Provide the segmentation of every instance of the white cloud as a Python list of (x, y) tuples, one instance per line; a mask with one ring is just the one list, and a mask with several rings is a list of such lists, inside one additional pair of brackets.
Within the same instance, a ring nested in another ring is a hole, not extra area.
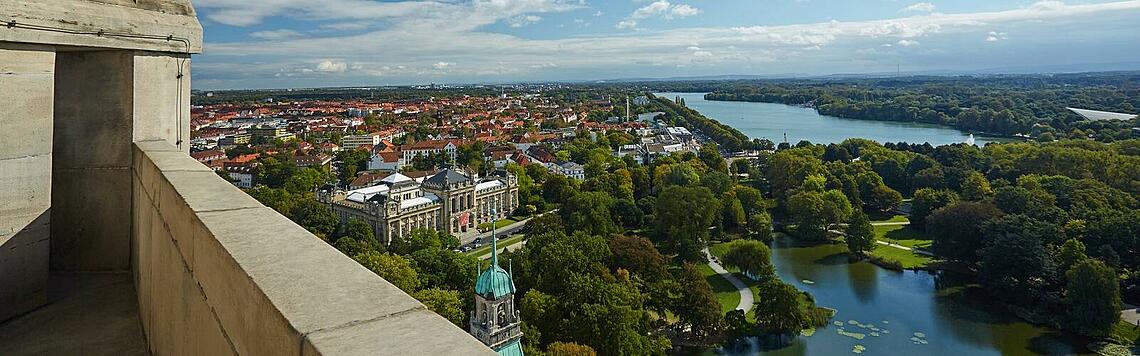
[(508, 24), (512, 27), (517, 28), (536, 23), (542, 20), (541, 16), (533, 15), (521, 15), (513, 17), (506, 20)]
[(900, 12), (929, 13), (935, 11), (936, 7), (934, 4), (927, 2), (920, 2), (907, 6), (900, 10)]
[(320, 72), (344, 72), (347, 68), (347, 64), (344, 62), (338, 62), (330, 60), (324, 60), (317, 65), (315, 71)]
[(641, 7), (632, 12), (625, 20), (619, 21), (615, 27), (619, 29), (629, 29), (636, 28), (639, 20), (654, 17), (660, 17), (667, 20), (683, 18), (700, 14), (701, 10), (686, 4), (673, 4), (666, 0), (659, 0)]
[(996, 42), (1007, 39), (1007, 36), (1005, 32), (1003, 32), (989, 31), (985, 40), (987, 42)]
[(921, 44), (917, 41), (911, 40), (902, 39), (904, 40), (899, 40), (896, 44), (904, 47), (917, 46)]
[(440, 70), (445, 70), (455, 65), (455, 63), (447, 62), (440, 61), (433, 64), (433, 68)]
[(250, 33), (249, 36), (253, 38), (265, 40), (280, 40), (293, 38), (302, 37), (302, 34), (296, 31), (285, 29), (280, 30), (276, 30), (260, 31)]
[(320, 28), (325, 30), (348, 31), (363, 30), (368, 28), (372, 25), (367, 22), (345, 22), (341, 23), (337, 23), (321, 25)]
[(615, 28), (620, 29), (632, 29), (637, 27), (638, 23), (636, 20), (623, 20), (618, 22), (615, 26)]
[(593, 15), (595, 17), (599, 17), (605, 14), (603, 12), (599, 10), (600, 11), (596, 11)]

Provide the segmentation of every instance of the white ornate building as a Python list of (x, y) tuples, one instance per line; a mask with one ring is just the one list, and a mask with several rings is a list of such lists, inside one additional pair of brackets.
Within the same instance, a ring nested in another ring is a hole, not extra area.
[(362, 219), (372, 226), (378, 239), (387, 244), (415, 229), (426, 228), (446, 231), (454, 234), (474, 229), (478, 224), (491, 221), (495, 210), (502, 219), (519, 206), (517, 177), (505, 171), (498, 171), (482, 178), (458, 168), (447, 168), (434, 175), (419, 179), (412, 179), (397, 172), (379, 181), (377, 185), (348, 191), (324, 187), (317, 193), (318, 200), (329, 205), (342, 221), (352, 218)]

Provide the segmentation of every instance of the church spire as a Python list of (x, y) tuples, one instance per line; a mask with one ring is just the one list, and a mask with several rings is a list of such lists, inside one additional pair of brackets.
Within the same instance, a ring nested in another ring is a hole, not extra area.
[(498, 266), (497, 238), (497, 209), (491, 209), (492, 219), (492, 235), (491, 239), (492, 249), (491, 264), (492, 264), (491, 268), (494, 268)]

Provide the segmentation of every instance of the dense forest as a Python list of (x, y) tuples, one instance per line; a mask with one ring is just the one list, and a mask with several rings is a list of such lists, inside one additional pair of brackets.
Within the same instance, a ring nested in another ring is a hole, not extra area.
[(916, 77), (861, 79), (827, 79), (669, 83), (656, 85), (662, 90), (689, 91), (708, 91), (707, 100), (719, 100), (765, 102), (814, 106), (821, 114), (856, 119), (920, 122), (948, 125), (962, 130), (1002, 135), (1022, 134), (1050, 139), (1069, 138), (1090, 138), (1106, 142), (1129, 138), (1129, 128), (1138, 125), (1136, 121), (1087, 121), (1065, 108), (1069, 107), (1136, 114), (1140, 108), (1140, 73), (1090, 73), (1082, 74), (989, 76), (985, 77)]
[(1004, 303), (1010, 311), (1032, 322), (1054, 326), (1082, 335), (1131, 343), (1136, 339), (1116, 334), (1122, 297), (1135, 303), (1140, 297), (1140, 140), (1123, 140), (1108, 144), (1084, 140), (1066, 140), (1049, 143), (1019, 143), (989, 144), (985, 148), (961, 144), (932, 147), (927, 144), (890, 143), (883, 145), (864, 139), (850, 139), (840, 144), (819, 145), (803, 142), (761, 159), (765, 189), (779, 202), (772, 212), (776, 220), (788, 223), (788, 231), (799, 239), (824, 241), (835, 237), (833, 231), (844, 224), (847, 245), (856, 256), (874, 249), (865, 214), (878, 214), (900, 208), (901, 196), (913, 197), (909, 205), (911, 226), (932, 238), (932, 250), (944, 262), (943, 267), (975, 275), (987, 298)]

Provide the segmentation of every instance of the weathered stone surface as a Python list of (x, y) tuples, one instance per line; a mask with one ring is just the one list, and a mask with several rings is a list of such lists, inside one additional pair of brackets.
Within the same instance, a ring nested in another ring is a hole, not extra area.
[(0, 355), (11, 356), (34, 355), (112, 355), (119, 356), (148, 355), (137, 311), (137, 301), (128, 275), (124, 273), (52, 273), (49, 301), (45, 307), (0, 324)]
[(126, 167), (111, 169), (84, 169), (56, 171), (52, 184), (52, 202), (51, 217), (52, 223), (51, 264), (53, 270), (90, 271), (127, 271), (130, 265), (131, 171)]
[[(0, 41), (107, 48), (145, 50), (165, 52), (200, 53), (202, 48), (202, 31), (189, 0), (54, 0), (50, 1), (32, 0), (7, 0), (0, 3), (0, 17), (17, 21), (17, 23), (63, 28), (75, 31), (94, 32), (103, 31), (106, 35), (64, 33), (16, 28), (0, 31)], [(131, 34), (157, 36), (159, 38), (150, 39), (115, 36), (115, 34)], [(186, 41), (166, 40), (168, 34)]]
[(49, 217), (48, 212), (44, 212), (21, 229), (12, 234), (0, 235), (0, 272), (0, 308), (0, 322), (34, 309), (46, 303), (48, 271)]
[(375, 355), (379, 349), (385, 354), (394, 355), (495, 355), (494, 352), (458, 328), (452, 327), (436, 327), (425, 333), (426, 326), (450, 324), (447, 320), (432, 312), (425, 309), (417, 309), (379, 319), (340, 328), (318, 331), (307, 335), (302, 355), (308, 356), (329, 355)]
[(41, 155), (10, 159), (0, 159), (0, 210), (0, 235), (9, 235), (21, 229), (49, 208), (51, 201), (51, 177), (52, 159), (50, 155)]
[(132, 76), (133, 57), (129, 51), (99, 51), (95, 52), (64, 52), (57, 55), (54, 134), (53, 152), (57, 169), (100, 167), (129, 167), (131, 162), (133, 81)]
[(190, 118), (190, 102), (186, 96), (190, 91), (190, 59), (186, 56), (155, 55), (140, 51), (134, 58), (134, 89), (135, 95), (133, 136), (135, 141), (146, 140), (164, 140), (173, 145), (181, 143), (181, 151), (189, 153), (189, 147), (190, 131), (188, 127)]
[(0, 108), (0, 160), (37, 155), (47, 155), (51, 153), (52, 145), (52, 127), (55, 53), (50, 47), (21, 45), (0, 42), (0, 96), (4, 101)]

